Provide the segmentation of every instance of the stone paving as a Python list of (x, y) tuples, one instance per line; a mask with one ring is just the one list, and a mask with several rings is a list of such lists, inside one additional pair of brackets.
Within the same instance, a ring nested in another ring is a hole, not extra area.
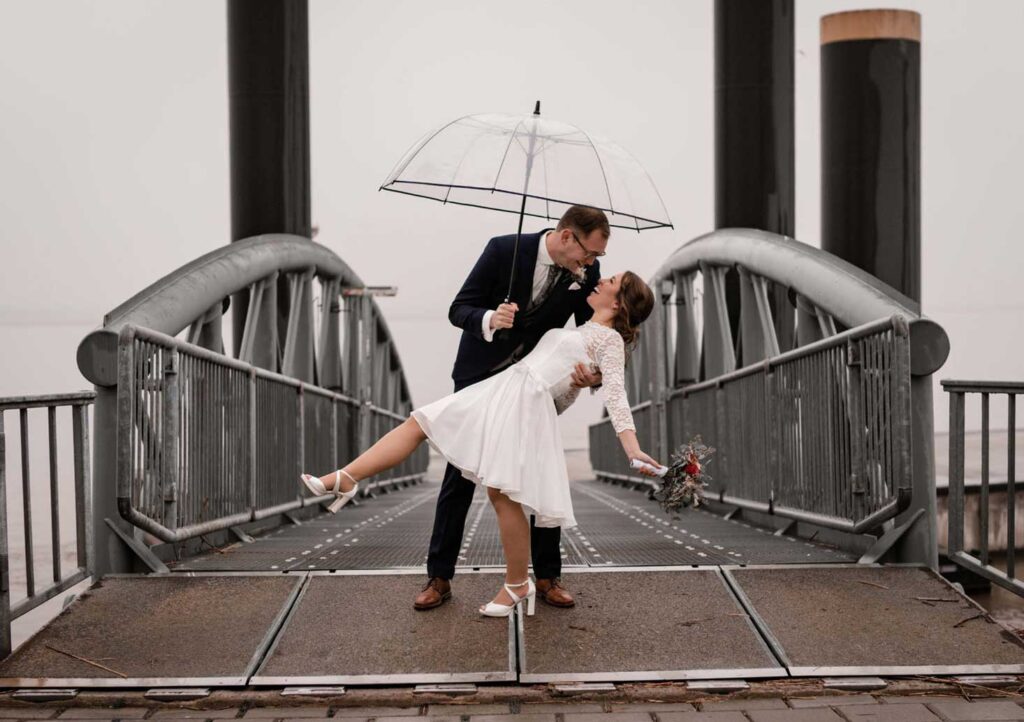
[(652, 702), (600, 700), (523, 702), (516, 699), (498, 703), (468, 704), (457, 701), (407, 706), (275, 705), (251, 706), (245, 702), (233, 707), (202, 709), (185, 703), (161, 706), (59, 706), (26, 703), (16, 706), (0, 696), (0, 720), (125, 720), (158, 719), (162, 722), (235, 719), (256, 720), (263, 722), (341, 718), (348, 722), (413, 722), (413, 718), (442, 722), (975, 722), (1024, 721), (1024, 695), (1006, 690), (1001, 697), (972, 698), (939, 695), (833, 694), (807, 696), (744, 698), (704, 698), (690, 702)]

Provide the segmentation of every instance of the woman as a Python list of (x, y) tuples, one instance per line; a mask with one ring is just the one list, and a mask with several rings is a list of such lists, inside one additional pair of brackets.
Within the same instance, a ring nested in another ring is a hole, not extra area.
[(590, 320), (578, 328), (549, 330), (527, 356), (500, 373), (413, 411), (411, 417), (377, 441), (372, 447), (343, 468), (319, 478), (304, 473), (300, 480), (316, 495), (332, 493), (339, 497), (329, 508), (333, 513), (358, 493), (358, 481), (403, 462), (425, 439), (469, 480), (487, 487), (489, 498), (496, 511), (506, 563), (506, 581), (496, 597), (479, 611), (486, 616), (507, 616), (525, 599), (527, 615), (534, 614), (536, 588), (528, 576), (529, 550), (529, 524), (523, 508), (535, 515), (537, 527), (575, 527), (564, 454), (556, 416), (574, 402), (580, 390), (571, 386), (571, 375), (578, 363), (593, 363), (600, 367), (610, 419), (627, 457), (659, 465), (639, 448), (624, 382), (625, 351), (636, 343), (639, 325), (648, 317), (655, 303), (652, 292), (639, 276), (629, 271), (600, 281), (587, 300), (594, 312)]

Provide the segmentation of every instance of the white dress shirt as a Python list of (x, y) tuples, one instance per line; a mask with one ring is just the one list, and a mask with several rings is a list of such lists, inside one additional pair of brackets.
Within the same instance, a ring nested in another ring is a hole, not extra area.
[[(533, 282), (531, 294), (531, 301), (536, 299), (546, 282), (550, 266), (555, 265), (547, 249), (547, 239), (553, 231), (549, 231), (539, 241), (537, 261), (534, 269)], [(484, 341), (492, 342), (495, 330), (490, 327), (490, 321), (495, 311), (489, 309), (482, 318), (482, 330)]]

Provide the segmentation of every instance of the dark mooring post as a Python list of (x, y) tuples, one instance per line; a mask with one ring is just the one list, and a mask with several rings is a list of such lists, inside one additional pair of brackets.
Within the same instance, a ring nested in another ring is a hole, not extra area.
[[(228, 0), (228, 69), (230, 149), (231, 241), (266, 233), (290, 233), (307, 237), (311, 235), (309, 102), (308, 0)], [(248, 293), (239, 293), (233, 300), (233, 345), (237, 356), (246, 317)], [(289, 299), (287, 279), (281, 278), (277, 290), (281, 335)], [(256, 344), (265, 351), (268, 346), (281, 344), (274, 324), (267, 325), (266, 337)], [(264, 357), (256, 356), (258, 365), (273, 365)]]
[[(715, 223), (717, 228), (746, 227), (792, 236), (794, 229), (795, 182), (794, 135), (794, 0), (716, 0), (714, 17), (715, 97)], [(786, 299), (786, 289), (774, 289), (772, 303), (780, 351), (794, 347), (792, 307)], [(740, 277), (732, 271), (727, 280), (727, 296), (734, 339), (739, 337)], [(758, 361), (764, 350), (740, 346), (740, 364)]]
[[(920, 69), (921, 16), (913, 11), (881, 9), (838, 13), (821, 17), (822, 170), (822, 248), (874, 275), (919, 304), (921, 299), (920, 242)], [(892, 555), (894, 561), (924, 564), (937, 569), (937, 552), (933, 438), (934, 419), (931, 375), (912, 375), (911, 404), (912, 499), (910, 508), (895, 520), (894, 528), (906, 527)]]
[(919, 303), (920, 299), (920, 52), (921, 24), (919, 13), (902, 10), (869, 10), (832, 14), (821, 18), (822, 248), (862, 268)]

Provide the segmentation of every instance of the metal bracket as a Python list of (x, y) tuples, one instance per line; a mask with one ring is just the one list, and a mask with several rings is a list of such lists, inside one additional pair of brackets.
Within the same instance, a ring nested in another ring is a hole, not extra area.
[(914, 525), (922, 516), (925, 510), (920, 507), (909, 519), (901, 525), (888, 530), (872, 544), (871, 548), (866, 551), (858, 560), (858, 564), (874, 564), (879, 562), (892, 548)]
[(687, 688), (691, 690), (698, 690), (704, 692), (726, 692), (739, 691), (749, 689), (749, 685), (745, 680), (739, 679), (721, 679), (719, 680), (691, 681), (686, 683)]
[(553, 685), (552, 690), (555, 695), (569, 695), (598, 692), (615, 692), (616, 686), (611, 683), (591, 683), (579, 682), (581, 683), (563, 684), (557, 684)]
[(467, 684), (421, 684), (414, 687), (413, 693), (436, 693), (453, 695), (474, 694), (477, 692), (477, 684), (465, 683)]
[(878, 677), (827, 677), (822, 679), (823, 687), (830, 689), (834, 689), (858, 691), (867, 691), (883, 689), (887, 687), (888, 683)]
[(248, 534), (238, 526), (233, 526), (228, 529), (234, 535), (241, 541), (245, 543), (251, 543), (255, 541), (255, 540), (252, 536)]
[(777, 529), (773, 534), (774, 536), (781, 537), (785, 535), (790, 531), (796, 526), (796, 520), (789, 520), (785, 525)]
[(185, 687), (183, 688), (155, 688), (147, 690), (144, 694), (144, 698), (165, 701), (186, 701), (200, 699), (210, 696), (210, 688)]
[(286, 519), (292, 524), (296, 526), (300, 526), (304, 523), (290, 511), (286, 511), (281, 514)]
[(120, 528), (118, 524), (109, 518), (103, 518), (106, 524), (136, 556), (140, 560), (154, 573), (163, 574), (171, 573), (169, 568), (152, 552), (150, 548)]
[(77, 688), (52, 688), (48, 689), (24, 689), (16, 691), (12, 694), (12, 698), (20, 701), (39, 702), (60, 701), (72, 699), (78, 695), (79, 691)]
[(281, 696), (313, 696), (317, 697), (324, 696), (339, 696), (346, 693), (346, 688), (343, 686), (294, 686), (292, 687), (286, 687), (280, 692)]

